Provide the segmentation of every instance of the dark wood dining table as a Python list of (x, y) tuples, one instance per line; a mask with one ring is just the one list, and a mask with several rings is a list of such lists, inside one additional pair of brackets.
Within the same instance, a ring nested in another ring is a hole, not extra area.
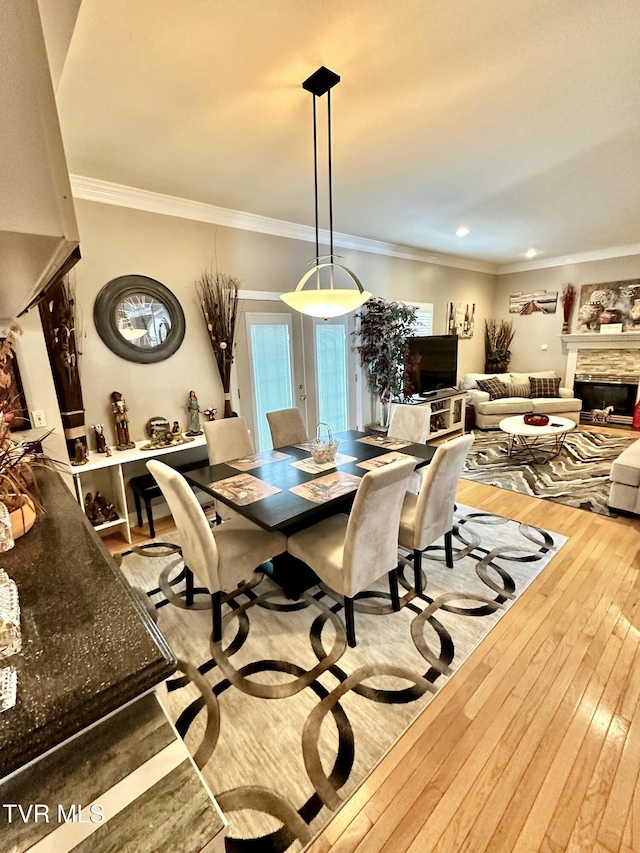
[[(294, 467), (292, 463), (307, 459), (312, 461), (310, 449), (293, 446), (278, 447), (278, 452), (288, 457), (254, 467), (249, 470), (239, 469), (228, 463), (207, 466), (185, 473), (185, 477), (192, 487), (203, 491), (232, 508), (243, 516), (267, 530), (277, 530), (289, 535), (335, 513), (349, 511), (355, 495), (355, 490), (322, 503), (317, 503), (289, 490), (337, 471), (361, 477), (367, 472), (357, 464), (393, 452), (417, 457), (416, 470), (430, 463), (436, 450), (434, 446), (411, 443), (393, 450), (388, 447), (364, 442), (357, 439), (372, 439), (366, 433), (352, 430), (336, 434), (335, 438), (340, 440), (338, 454), (355, 458), (321, 473), (312, 473)], [(216, 483), (246, 472), (266, 484), (281, 490), (259, 500), (243, 505), (216, 488)], [(313, 577), (306, 575), (310, 570), (298, 561), (292, 571), (292, 558), (285, 554), (283, 559), (274, 560), (274, 577), (290, 597), (296, 598), (301, 591), (313, 585)]]

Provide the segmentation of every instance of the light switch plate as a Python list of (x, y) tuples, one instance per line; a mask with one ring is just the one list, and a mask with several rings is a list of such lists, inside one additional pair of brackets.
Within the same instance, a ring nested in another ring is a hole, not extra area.
[(32, 414), (32, 418), (33, 426), (37, 428), (43, 427), (47, 427), (47, 423), (46, 416), (44, 410), (33, 410), (31, 414)]

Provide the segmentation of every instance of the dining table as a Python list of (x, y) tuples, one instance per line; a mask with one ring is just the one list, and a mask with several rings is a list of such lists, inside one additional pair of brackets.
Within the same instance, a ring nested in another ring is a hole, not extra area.
[[(203, 491), (266, 530), (277, 531), (290, 535), (336, 513), (348, 513), (360, 481), (367, 471), (411, 455), (416, 461), (416, 470), (429, 464), (437, 447), (388, 437), (382, 434), (350, 430), (334, 434), (339, 443), (334, 463), (315, 464), (312, 454), (313, 441), (290, 445), (186, 472), (184, 476), (193, 489)], [(290, 598), (295, 598), (318, 581), (307, 565), (285, 553), (272, 561), (274, 571), (267, 570)]]

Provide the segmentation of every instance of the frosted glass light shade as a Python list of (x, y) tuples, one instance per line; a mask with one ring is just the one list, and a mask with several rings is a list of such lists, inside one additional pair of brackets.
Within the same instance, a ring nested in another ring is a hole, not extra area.
[[(296, 290), (281, 294), (280, 298), (293, 309), (305, 314), (326, 319), (347, 314), (359, 307), (373, 295), (369, 292), (364, 290), (356, 276), (347, 268), (339, 264), (326, 263), (317, 265), (306, 273), (297, 286)], [(327, 288), (314, 288), (304, 289), (304, 286), (311, 277), (322, 269), (331, 267), (339, 268), (346, 272), (355, 284), (355, 288), (336, 288), (332, 286)]]

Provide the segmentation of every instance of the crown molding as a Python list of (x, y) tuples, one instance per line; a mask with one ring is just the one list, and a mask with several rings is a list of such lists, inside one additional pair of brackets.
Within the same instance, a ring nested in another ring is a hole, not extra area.
[[(315, 243), (315, 231), (313, 227), (230, 209), (79, 175), (69, 175), (74, 198), (166, 215), (238, 229)], [(434, 252), (341, 233), (334, 231), (334, 245), (341, 248), (406, 259), (429, 264), (492, 274), (498, 271), (498, 266), (488, 262), (449, 255), (438, 254), (434, 257)], [(326, 230), (320, 229), (320, 242), (327, 245), (330, 237)]]
[(561, 256), (499, 266), (497, 270), (497, 275), (541, 269), (600, 260), (606, 260), (625, 256), (640, 255), (640, 244), (628, 245), (584, 252), (571, 255)]

